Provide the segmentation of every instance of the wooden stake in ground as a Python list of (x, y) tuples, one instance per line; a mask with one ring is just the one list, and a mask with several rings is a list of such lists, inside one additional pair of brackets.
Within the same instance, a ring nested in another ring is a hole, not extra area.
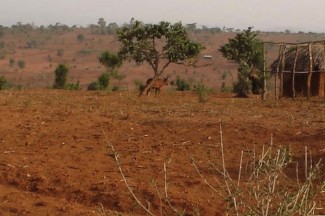
[(309, 69), (307, 83), (307, 99), (309, 99), (311, 95), (310, 89), (311, 87), (311, 82), (313, 67), (313, 63), (312, 50), (312, 46), (310, 42), (308, 45), (309, 62)]
[(296, 94), (295, 89), (295, 75), (297, 62), (299, 50), (299, 47), (296, 47), (296, 51), (295, 56), (294, 63), (292, 71), (292, 99), (294, 99)]

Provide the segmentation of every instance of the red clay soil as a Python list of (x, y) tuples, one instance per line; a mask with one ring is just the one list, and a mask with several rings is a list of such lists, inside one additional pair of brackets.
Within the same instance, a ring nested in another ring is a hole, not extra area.
[[(284, 146), (289, 148), (295, 162), (299, 162), (299, 173), (303, 175), (305, 150), (306, 146), (314, 164), (320, 159), (325, 159), (325, 100), (315, 99), (308, 101), (304, 99), (275, 101), (271, 100), (264, 101), (254, 98), (239, 99), (216, 93), (210, 94), (207, 103), (199, 103), (197, 95), (164, 90), (159, 98), (149, 97), (138, 98), (135, 92), (104, 93), (100, 92), (43, 90), (0, 91), (0, 215), (145, 215), (146, 213), (137, 203), (127, 189), (118, 168), (110, 144), (115, 147), (124, 174), (136, 197), (156, 215), (176, 215), (160, 197), (164, 196), (165, 190), (164, 184), (168, 183), (168, 196), (172, 207), (188, 215), (225, 215), (227, 208), (226, 200), (207, 186), (190, 161), (194, 159), (201, 173), (220, 191), (216, 181), (221, 180), (219, 174), (209, 165), (209, 160), (220, 161), (220, 121), (222, 121), (223, 139), (226, 169), (234, 176), (238, 173), (241, 151), (246, 159), (252, 150), (259, 152), (270, 145), (270, 138), (273, 133), (273, 145), (277, 147)], [(318, 214), (325, 214), (325, 194), (321, 193), (317, 198)], [(324, 181), (324, 165), (317, 183)], [(296, 182), (295, 175), (289, 176), (288, 182)], [(164, 162), (167, 166), (167, 180), (165, 181)], [(247, 168), (241, 172), (248, 172)], [(248, 160), (244, 159), (245, 166)]]

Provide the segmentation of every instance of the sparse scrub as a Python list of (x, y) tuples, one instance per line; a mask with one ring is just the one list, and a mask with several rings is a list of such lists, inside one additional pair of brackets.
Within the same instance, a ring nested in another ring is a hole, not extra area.
[(192, 157), (192, 163), (198, 173), (204, 180), (207, 185), (215, 192), (223, 197), (228, 203), (227, 213), (231, 215), (261, 215), (265, 216), (272, 215), (305, 215), (314, 215), (317, 211), (317, 206), (316, 199), (319, 194), (324, 192), (325, 186), (325, 182), (317, 182), (320, 177), (320, 173), (321, 161), (315, 164), (308, 164), (308, 154), (306, 149), (305, 160), (305, 179), (301, 182), (299, 178), (298, 168), (299, 164), (296, 164), (296, 180), (292, 180), (286, 175), (285, 171), (290, 165), (294, 165), (290, 151), (286, 148), (273, 149), (273, 141), (271, 136), (270, 148), (265, 149), (264, 146), (261, 155), (256, 155), (253, 149), (250, 166), (251, 172), (246, 174), (247, 180), (242, 180), (243, 166), (243, 159), (244, 151), (241, 152), (240, 164), (237, 178), (235, 179), (229, 173), (226, 167), (225, 158), (222, 127), (220, 122), (220, 132), (221, 160), (219, 166), (212, 162), (211, 165), (221, 175), (222, 181), (217, 181), (218, 188), (209, 183), (200, 171), (194, 159)]
[(207, 102), (208, 98), (208, 88), (201, 82), (199, 83), (192, 88), (194, 88), (194, 92), (198, 95), (198, 100), (200, 103), (204, 103)]
[(190, 89), (190, 84), (183, 79), (178, 76), (177, 77), (175, 82), (176, 88), (176, 90), (179, 91), (189, 91)]
[(77, 83), (68, 83), (65, 88), (65, 89), (70, 90), (81, 90), (81, 89), (79, 81), (75, 82)]

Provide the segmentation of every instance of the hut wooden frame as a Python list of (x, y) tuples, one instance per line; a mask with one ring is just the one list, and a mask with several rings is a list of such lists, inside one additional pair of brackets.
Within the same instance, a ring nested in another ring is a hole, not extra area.
[[(283, 95), (283, 77), (284, 73), (291, 73), (291, 83), (292, 99), (296, 99), (295, 82), (295, 78), (296, 74), (308, 74), (306, 82), (307, 82), (307, 99), (311, 98), (311, 78), (314, 73), (325, 73), (325, 70), (314, 70), (313, 59), (313, 46), (317, 45), (323, 47), (325, 54), (325, 40), (321, 40), (323, 41), (319, 41), (296, 43), (285, 43), (281, 42), (277, 43), (275, 42), (263, 42), (263, 48), (264, 64), (263, 73), (264, 77), (263, 82), (263, 87), (264, 91), (263, 92), (262, 99), (265, 99), (266, 89), (266, 82), (265, 78), (266, 72), (272, 72), (266, 70), (266, 61), (265, 57), (266, 49), (266, 45), (272, 45), (279, 46), (278, 61), (274, 78), (274, 87), (275, 99), (280, 99)], [(299, 52), (302, 47), (308, 48), (309, 64), (308, 70), (304, 71), (297, 71), (296, 69)], [(294, 47), (296, 51), (295, 52), (295, 56), (293, 66), (289, 72), (285, 70), (286, 53), (286, 49)], [(325, 100), (325, 89), (323, 85), (324, 91), (323, 96)], [(278, 87), (277, 78), (279, 78), (279, 85)]]

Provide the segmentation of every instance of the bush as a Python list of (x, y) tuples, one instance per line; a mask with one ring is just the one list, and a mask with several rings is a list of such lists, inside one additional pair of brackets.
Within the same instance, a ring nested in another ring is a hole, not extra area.
[(83, 42), (85, 40), (85, 36), (82, 34), (78, 34), (77, 39), (79, 42)]
[(202, 83), (200, 83), (194, 86), (194, 92), (198, 95), (199, 99), (198, 97), (199, 102), (203, 103), (207, 101), (208, 99), (208, 90), (206, 86)]
[(181, 79), (178, 75), (175, 83), (176, 86), (176, 90), (181, 91), (189, 91), (190, 89), (190, 84), (188, 83), (183, 79)]
[(81, 89), (79, 81), (76, 82), (78, 83), (68, 83), (65, 88), (68, 90), (80, 90)]
[(0, 90), (4, 90), (8, 89), (12, 87), (12, 85), (5, 77), (1, 76), (0, 79)]
[(110, 78), (109, 73), (106, 72), (104, 73), (98, 77), (98, 82), (100, 86), (101, 91), (102, 90), (106, 90), (109, 84)]
[(25, 61), (23, 60), (18, 60), (17, 64), (20, 69), (23, 69), (25, 66)]
[(66, 84), (66, 78), (69, 71), (68, 66), (67, 66), (63, 64), (59, 64), (55, 71), (55, 82), (53, 88), (58, 89), (64, 89)]
[(134, 80), (134, 84), (135, 84), (138, 91), (141, 92), (145, 89), (145, 86), (142, 81), (138, 80)]
[(94, 91), (100, 90), (101, 88), (100, 89), (100, 84), (99, 83), (95, 81), (96, 82), (91, 82), (88, 86), (87, 90)]

